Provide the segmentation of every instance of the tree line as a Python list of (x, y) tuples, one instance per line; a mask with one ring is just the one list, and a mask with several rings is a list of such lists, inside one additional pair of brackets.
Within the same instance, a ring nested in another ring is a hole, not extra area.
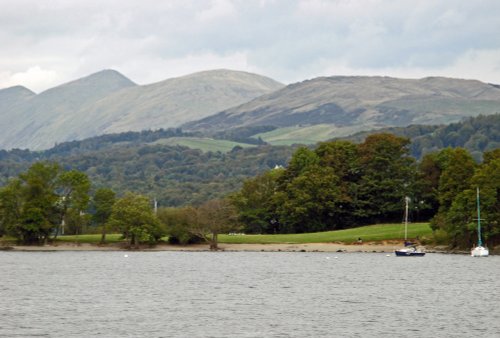
[(172, 213), (169, 209), (163, 207), (158, 216), (154, 211), (149, 198), (136, 193), (128, 192), (117, 198), (115, 192), (109, 188), (98, 188), (91, 194), (91, 182), (85, 173), (75, 170), (63, 170), (58, 164), (46, 162), (38, 162), (0, 189), (0, 236), (6, 235), (14, 237), (22, 245), (45, 244), (56, 239), (60, 234), (81, 234), (84, 229), (101, 227), (101, 243), (106, 243), (106, 235), (108, 231), (119, 232), (132, 248), (144, 243), (155, 244), (165, 235), (170, 235), (170, 241), (174, 243), (197, 242), (202, 238), (208, 241), (211, 249), (217, 249), (217, 235), (221, 232), (227, 232), (237, 225), (235, 208), (226, 200), (210, 200), (197, 207), (192, 206), (184, 210), (176, 210)]
[(410, 143), (409, 139), (386, 133), (369, 135), (364, 142), (358, 144), (342, 140), (320, 143), (314, 150), (304, 147), (299, 149), (293, 154), (288, 167), (269, 171), (245, 181), (241, 190), (230, 197), (237, 208), (246, 233), (295, 233), (333, 230), (384, 222), (398, 222), (402, 221), (405, 197), (410, 197), (413, 221), (430, 221), (433, 229), (444, 236), (452, 247), (469, 247), (477, 237), (475, 190), (480, 186), (484, 227), (483, 234), (486, 241), (493, 245), (500, 243), (500, 148), (484, 153), (484, 162), (477, 164), (470, 153), (463, 148), (448, 148), (425, 155), (420, 162), (410, 156)]
[(470, 152), (473, 158), (477, 161), (482, 161), (482, 153), (500, 148), (500, 113), (489, 115), (480, 115), (476, 117), (471, 117), (459, 122), (446, 125), (413, 125), (406, 127), (396, 127), (386, 128), (376, 131), (360, 132), (346, 138), (348, 140), (358, 142), (362, 142), (366, 136), (375, 133), (386, 132), (411, 139), (410, 150), (410, 154), (417, 159), (421, 159), (425, 154), (438, 151), (449, 147), (453, 148), (460, 147), (464, 148)]

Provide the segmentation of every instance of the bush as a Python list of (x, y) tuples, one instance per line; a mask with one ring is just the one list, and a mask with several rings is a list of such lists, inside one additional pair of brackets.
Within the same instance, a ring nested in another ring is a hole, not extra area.
[(188, 231), (189, 222), (189, 213), (190, 211), (186, 208), (160, 208), (157, 215), (160, 221), (165, 228), (167, 235), (168, 233), (169, 238), (168, 240), (169, 244), (181, 244), (179, 245), (194, 244), (200, 243), (204, 240), (194, 235)]

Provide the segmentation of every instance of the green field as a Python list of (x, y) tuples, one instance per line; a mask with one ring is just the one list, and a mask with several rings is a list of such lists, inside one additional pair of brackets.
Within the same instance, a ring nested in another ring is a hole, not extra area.
[[(351, 243), (356, 242), (358, 238), (362, 238), (363, 242), (390, 240), (401, 240), (404, 236), (404, 228), (403, 224), (379, 224), (343, 230), (313, 233), (295, 234), (261, 235), (219, 235), (219, 243), (249, 244), (284, 243), (319, 243), (336, 242)], [(418, 236), (422, 239), (432, 237), (432, 231), (428, 223), (416, 223), (408, 225), (408, 238), (412, 239)], [(101, 234), (87, 234), (75, 236), (59, 236), (57, 242), (82, 243), (87, 243), (96, 244), (100, 242)], [(106, 239), (107, 243), (117, 243), (123, 241), (121, 234), (107, 234)], [(7, 238), (1, 238), (0, 242), (7, 242)], [(161, 239), (165, 241), (169, 238), (165, 237)], [(10, 243), (13, 239), (9, 238)]]
[[(57, 239), (58, 242), (85, 243), (95, 244), (99, 243), (101, 239), (101, 234), (84, 234), (82, 235), (69, 235), (59, 236)], [(106, 234), (106, 243), (115, 243), (124, 241), (121, 234)]]
[(316, 125), (305, 127), (297, 127), (299, 126), (281, 128), (265, 133), (257, 134), (253, 136), (254, 138), (261, 137), (266, 142), (273, 145), (311, 144), (337, 137), (341, 137), (350, 135), (362, 130), (362, 128), (358, 126), (336, 127), (335, 125), (325, 124)]
[[(373, 225), (343, 230), (313, 233), (295, 234), (261, 235), (220, 235), (218, 240), (222, 243), (248, 244), (283, 243), (315, 243), (336, 242), (351, 243), (356, 242), (358, 238), (362, 238), (363, 242), (371, 241), (394, 240), (403, 239), (404, 235), (404, 226), (401, 224), (382, 224), (378, 225)], [(432, 236), (432, 231), (428, 223), (417, 223), (408, 225), (408, 238), (412, 239), (418, 236), (421, 238)]]
[(152, 143), (152, 144), (175, 145), (185, 146), (194, 149), (199, 149), (205, 152), (211, 151), (214, 152), (219, 151), (224, 153), (232, 150), (236, 146), (247, 147), (251, 147), (255, 145), (241, 143), (225, 140), (217, 140), (208, 138), (186, 137), (172, 137), (174, 138), (161, 139)]

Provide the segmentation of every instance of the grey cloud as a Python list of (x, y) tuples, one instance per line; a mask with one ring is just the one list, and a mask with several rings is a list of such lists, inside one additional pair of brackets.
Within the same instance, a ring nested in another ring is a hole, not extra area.
[[(60, 72), (60, 78), (82, 76), (102, 68), (123, 67), (124, 75), (134, 60), (147, 62), (141, 68), (148, 69), (147, 60), (155, 60), (157, 65), (168, 64), (168, 60), (209, 53), (223, 58), (234, 53), (245, 53), (249, 68), (258, 69), (285, 82), (316, 75), (336, 64), (342, 64), (348, 69), (380, 69), (412, 67), (425, 68), (434, 71), (449, 66), (471, 51), (478, 50), (500, 50), (500, 40), (497, 35), (500, 30), (500, 2), (493, 0), (438, 2), (433, 0), (413, 1), (361, 1), (293, 0), (262, 1), (224, 0), (204, 1), (200, 0), (144, 1), (123, 0), (101, 1), (12, 1), (0, 0), (0, 42), (3, 46), (0, 64), (4, 72), (16, 73), (35, 66)], [(157, 69), (156, 74), (168, 74), (169, 69)], [(141, 65), (135, 65), (135, 72), (139, 77)]]

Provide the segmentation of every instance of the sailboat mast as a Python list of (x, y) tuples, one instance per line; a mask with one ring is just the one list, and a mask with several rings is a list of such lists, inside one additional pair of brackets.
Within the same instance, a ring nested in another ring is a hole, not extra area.
[(481, 233), (481, 228), (480, 219), (481, 221), (480, 212), (480, 200), (479, 191), (479, 187), (477, 187), (477, 209), (478, 227), (478, 246), (482, 246)]
[(404, 219), (405, 225), (405, 236), (404, 238), (406, 243), (407, 238), (407, 234), (408, 218), (409, 201), (409, 197), (406, 196), (405, 199), (405, 221)]

